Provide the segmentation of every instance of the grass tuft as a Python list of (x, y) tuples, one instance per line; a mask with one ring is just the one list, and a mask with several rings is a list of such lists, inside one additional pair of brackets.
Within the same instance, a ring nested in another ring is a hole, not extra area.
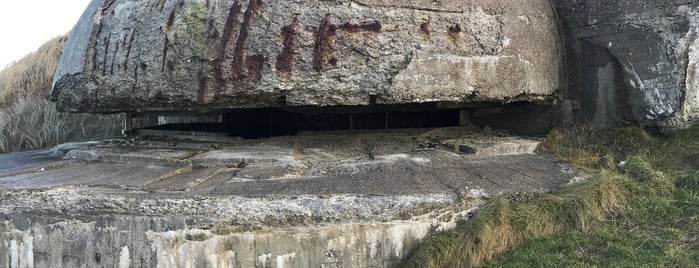
[(595, 178), (585, 182), (567, 185), (555, 193), (545, 194), (537, 198), (520, 203), (511, 203), (501, 197), (491, 200), (475, 214), (471, 220), (462, 223), (452, 230), (435, 235), (425, 240), (406, 263), (405, 267), (472, 267), (493, 259), (503, 252), (518, 246), (532, 239), (570, 229), (585, 231), (593, 229), (605, 218), (624, 212), (627, 205), (628, 193), (623, 186), (630, 181), (626, 177), (615, 174)]
[(63, 35), (52, 39), (45, 43), (36, 51), (29, 54), (18, 61), (10, 65), (0, 72), (0, 107), (11, 107), (13, 103), (21, 98), (46, 98), (50, 92), (53, 76), (55, 72), (63, 49), (67, 40), (67, 35)]
[(66, 116), (57, 112), (47, 101), (39, 99), (33, 99), (19, 98), (8, 111), (4, 111), (0, 112), (0, 152), (7, 152), (38, 148), (43, 148), (64, 140), (70, 131), (69, 127), (66, 123)]
[(651, 149), (649, 146), (655, 143), (655, 139), (640, 127), (630, 127), (606, 129), (597, 129), (587, 126), (583, 126), (575, 128), (557, 129), (552, 131), (537, 149), (537, 153), (550, 154), (555, 154), (560, 160), (571, 163), (577, 167), (587, 171), (592, 171), (601, 168), (612, 168), (619, 162), (632, 155), (647, 156)]
[(38, 149), (45, 148), (69, 141), (96, 139), (103, 139), (118, 132), (120, 127), (116, 116), (100, 116), (84, 114), (75, 114), (61, 113), (56, 110), (54, 104), (42, 98), (27, 98), (21, 97), (8, 109), (0, 110), (0, 153)]

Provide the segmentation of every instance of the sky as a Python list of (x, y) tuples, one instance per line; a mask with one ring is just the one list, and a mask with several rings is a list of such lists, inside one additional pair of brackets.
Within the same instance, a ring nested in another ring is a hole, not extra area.
[(36, 50), (45, 42), (55, 37), (66, 33), (72, 29), (91, 0), (0, 0), (0, 70), (4, 68), (11, 63)]

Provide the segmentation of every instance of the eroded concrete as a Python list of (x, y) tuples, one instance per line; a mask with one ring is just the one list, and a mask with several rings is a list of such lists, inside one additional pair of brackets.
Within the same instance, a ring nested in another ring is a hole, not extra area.
[(505, 0), (447, 1), (235, 1), (93, 0), (71, 34), (56, 73), (52, 95), (60, 109), (65, 111), (111, 113), (127, 111), (212, 111), (230, 108), (248, 108), (423, 103), (428, 102), (538, 101), (557, 99), (561, 89), (561, 51), (553, 8), (547, 0), (510, 1)]
[[(65, 152), (66, 159), (40, 152), (0, 156), (9, 159), (20, 159), (28, 172), (17, 173), (17, 161), (0, 163), (0, 214), (6, 219), (0, 226), (0, 263), (16, 263), (22, 267), (90, 267), (95, 266), (148, 267), (391, 267), (406, 257), (414, 246), (430, 232), (451, 228), (492, 195), (504, 195), (515, 198), (552, 190), (576, 177), (552, 157), (530, 153), (536, 139), (514, 137), (491, 131), (477, 133), (471, 128), (445, 128), (377, 131), (306, 133), (297, 136), (252, 140), (235, 139), (219, 142), (207, 142), (160, 139), (113, 140), (109, 142), (66, 145), (53, 152)], [(67, 164), (47, 166), (47, 161), (61, 163)]]

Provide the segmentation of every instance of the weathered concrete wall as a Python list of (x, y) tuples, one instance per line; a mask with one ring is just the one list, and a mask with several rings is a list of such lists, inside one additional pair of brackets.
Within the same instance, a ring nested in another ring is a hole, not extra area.
[(334, 224), (287, 227), (257, 227), (247, 230), (243, 227), (196, 227), (197, 217), (111, 215), (95, 215), (65, 214), (45, 215), (24, 213), (0, 214), (7, 220), (0, 223), (0, 264), (11, 267), (227, 267), (392, 267), (405, 258), (419, 241), (432, 231), (454, 227), (456, 218), (463, 218), (468, 211), (441, 216), (449, 222), (441, 222), (436, 219), (438, 214), (411, 219), (383, 222)]
[(275, 1), (253, 0), (246, 1), (188, 0), (93, 0), (70, 37), (55, 77), (52, 95), (61, 110), (77, 112), (101, 112), (175, 110), (212, 110), (220, 108), (294, 106), (362, 105), (444, 101), (452, 102), (534, 100), (555, 97), (561, 88), (560, 82), (561, 54), (554, 13), (548, 0), (511, 1), (507, 0), (446, 1)]
[(611, 1), (589, 0), (558, 0), (557, 5), (567, 35), (569, 87), (580, 98), (583, 121), (607, 125), (631, 123), (672, 129), (686, 127), (699, 121), (699, 107), (696, 68), (699, 19), (699, 9), (696, 1), (682, 0), (627, 0)]

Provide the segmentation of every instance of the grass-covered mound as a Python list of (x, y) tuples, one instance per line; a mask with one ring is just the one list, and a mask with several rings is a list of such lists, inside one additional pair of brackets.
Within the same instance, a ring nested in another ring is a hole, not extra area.
[(120, 128), (116, 116), (99, 116), (83, 114), (73, 114), (59, 113), (48, 99), (51, 90), (53, 75), (55, 71), (67, 37), (61, 36), (44, 43), (39, 49), (0, 71), (0, 153), (44, 148), (68, 141), (72, 141), (103, 138), (109, 135), (117, 134)]
[(699, 127), (661, 136), (653, 136), (638, 128), (598, 129), (580, 127), (553, 131), (538, 149), (542, 153), (551, 153), (594, 176), (588, 180), (563, 186), (560, 190), (520, 203), (513, 203), (501, 198), (495, 198), (477, 212), (471, 220), (460, 223), (455, 229), (429, 237), (419, 246), (405, 265), (407, 267), (469, 267), (481, 265), (497, 267), (557, 267), (618, 266), (657, 267), (661, 266), (698, 267), (699, 260)]

